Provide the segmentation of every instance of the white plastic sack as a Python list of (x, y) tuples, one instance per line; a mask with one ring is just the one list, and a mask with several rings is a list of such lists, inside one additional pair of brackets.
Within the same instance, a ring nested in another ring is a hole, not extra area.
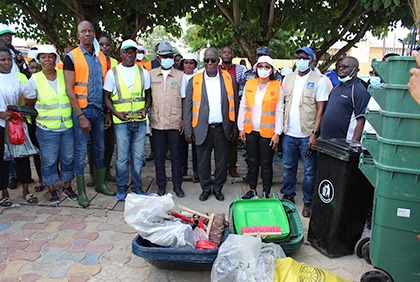
[(233, 281), (244, 282), (252, 282), (256, 281), (269, 282), (273, 282), (275, 267), (275, 259), (286, 257), (286, 256), (280, 246), (272, 243), (262, 243), (260, 237), (245, 236), (230, 234), (223, 244), (220, 246), (218, 254), (211, 271), (211, 282), (229, 282)]
[(171, 193), (163, 196), (157, 196), (156, 194), (148, 195), (137, 195), (133, 193), (128, 193), (125, 203), (124, 216), (126, 222), (132, 227), (137, 230), (142, 238), (146, 239), (155, 244), (166, 247), (181, 248), (195, 248), (196, 239), (193, 231), (190, 225), (182, 223), (180, 220), (173, 220), (172, 216), (168, 214), (174, 206)]

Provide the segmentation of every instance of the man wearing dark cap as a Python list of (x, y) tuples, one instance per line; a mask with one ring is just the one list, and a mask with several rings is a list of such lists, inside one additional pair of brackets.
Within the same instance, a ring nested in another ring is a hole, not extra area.
[(172, 46), (169, 42), (163, 42), (158, 45), (157, 55), (160, 60), (160, 67), (150, 70), (152, 102), (150, 112), (150, 124), (154, 138), (155, 152), (155, 166), (158, 189), (157, 193), (161, 196), (165, 194), (167, 182), (165, 167), (165, 154), (168, 147), (171, 155), (173, 192), (179, 197), (184, 197), (184, 192), (181, 187), (182, 183), (180, 152), (180, 139), (179, 134), (183, 132), (182, 109), (181, 86), (182, 84), (183, 72), (174, 68), (174, 52)]
[[(239, 97), (243, 96), (242, 95), (243, 88), (246, 82), (250, 79), (252, 79), (256, 77), (256, 72), (255, 72), (252, 67), (251, 69), (246, 71), (238, 80), (238, 82), (240, 86), (239, 93)], [(261, 46), (256, 49), (256, 58), (255, 62), (257, 62), (259, 57), (262, 56), (270, 56), (270, 51), (269, 47), (265, 46)], [(282, 79), (281, 75), (277, 70), (274, 74), (275, 81), (276, 80), (281, 81)]]
[(296, 50), (295, 54), (296, 63), (296, 70), (285, 76), (281, 87), (282, 94), (285, 98), (284, 130), (284, 134), (282, 142), (283, 148), (283, 163), (284, 167), (282, 192), (284, 193), (283, 198), (294, 202), (294, 197), (296, 194), (296, 176), (299, 156), (301, 157), (304, 167), (304, 175), (302, 186), (304, 208), (301, 214), (305, 217), (310, 217), (312, 204), (312, 194), (315, 182), (316, 164), (317, 160), (316, 153), (312, 153), (312, 146), (315, 144), (320, 133), (320, 126), (325, 104), (328, 99), (328, 86), (325, 78), (311, 69), (314, 63), (315, 55), (309, 47), (305, 46)]

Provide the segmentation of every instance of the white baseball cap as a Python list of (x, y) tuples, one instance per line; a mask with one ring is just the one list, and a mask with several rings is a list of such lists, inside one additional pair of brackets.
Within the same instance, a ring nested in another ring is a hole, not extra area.
[(131, 48), (135, 48), (137, 50), (138, 46), (137, 48), (137, 43), (133, 40), (132, 39), (128, 39), (128, 40), (123, 41), (121, 46), (121, 50), (125, 50)]

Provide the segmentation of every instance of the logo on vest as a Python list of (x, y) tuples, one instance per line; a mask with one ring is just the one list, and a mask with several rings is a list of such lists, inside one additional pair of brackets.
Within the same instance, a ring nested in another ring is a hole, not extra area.
[(270, 94), (272, 95), (270, 96), (272, 96), (276, 95), (275, 94), (274, 90), (273, 92), (272, 90)]
[(322, 180), (318, 187), (318, 193), (319, 197), (322, 202), (327, 204), (331, 202), (334, 198), (334, 187), (332, 183), (329, 180), (325, 179), (323, 180)]
[(313, 82), (308, 82), (307, 85), (307, 89), (313, 90), (315, 85), (315, 83)]

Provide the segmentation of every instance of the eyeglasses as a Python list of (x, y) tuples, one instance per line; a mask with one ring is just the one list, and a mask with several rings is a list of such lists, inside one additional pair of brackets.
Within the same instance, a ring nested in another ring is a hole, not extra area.
[(216, 62), (217, 64), (218, 59), (213, 58), (209, 59), (211, 58), (206, 58), (202, 60), (206, 63), (206, 64), (210, 62), (211, 60), (211, 63), (215, 64)]
[(164, 55), (159, 55), (160, 58), (167, 59), (169, 58), (170, 59), (174, 58), (174, 55), (172, 54), (166, 54)]
[(259, 70), (263, 70), (267, 71), (271, 70), (271, 66), (264, 65), (266, 66), (261, 65), (259, 66), (258, 67)]
[(296, 56), (295, 58), (298, 60), (302, 59), (306, 60), (310, 60), (312, 58), (309, 56)]
[(102, 46), (109, 46), (112, 44), (110, 43), (100, 42), (99, 45)]
[(184, 66), (186, 64), (194, 64), (194, 62), (192, 61), (183, 61)]
[(350, 65), (337, 65), (337, 69), (343, 68), (341, 69), (346, 69), (353, 66)]

